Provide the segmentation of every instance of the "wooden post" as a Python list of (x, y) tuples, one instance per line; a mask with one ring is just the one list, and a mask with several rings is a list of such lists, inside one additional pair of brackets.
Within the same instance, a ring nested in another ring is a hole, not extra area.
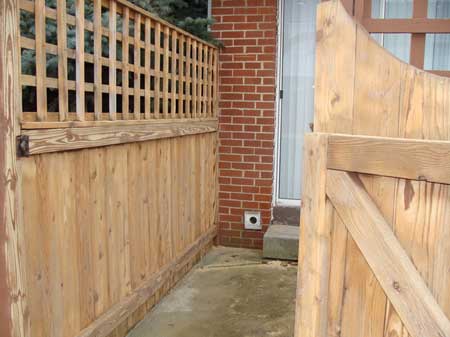
[(16, 136), (19, 132), (19, 125), (18, 121), (21, 111), (21, 100), (19, 79), (20, 69), (19, 0), (2, 0), (0, 4), (0, 131), (1, 138), (0, 143), (1, 158), (0, 163), (1, 172), (0, 197), (1, 212), (0, 233), (0, 337), (23, 336), (21, 308), (24, 296), (17, 296), (21, 283), (19, 268), (17, 234), (20, 228), (19, 219), (19, 208), (17, 204), (19, 187), (16, 157)]
[(331, 206), (326, 197), (327, 155), (328, 137), (324, 134), (309, 134), (305, 136), (304, 157), (302, 212), (300, 228), (299, 261), (295, 330), (295, 337), (327, 337), (328, 287), (330, 264), (330, 248), (331, 226)]

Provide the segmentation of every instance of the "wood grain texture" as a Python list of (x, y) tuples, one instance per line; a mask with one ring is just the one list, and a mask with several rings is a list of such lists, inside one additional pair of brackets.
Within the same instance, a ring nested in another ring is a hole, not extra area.
[(150, 140), (213, 132), (217, 131), (218, 126), (216, 121), (200, 121), (191, 123), (178, 123), (174, 122), (138, 124), (134, 125), (123, 125), (118, 127), (112, 126), (95, 126), (87, 128), (77, 128), (34, 130), (23, 131), (22, 134), (29, 136), (29, 150), (31, 155), (36, 154), (52, 152), (74, 150), (87, 148), (135, 142), (140, 142)]
[[(217, 194), (216, 132), (186, 136), (72, 151), (42, 154), (20, 159), (24, 182), (21, 186), (25, 213), (23, 231), (25, 249), (23, 259), (26, 263), (27, 276), (23, 292), (27, 294), (28, 309), (26, 317), (32, 333), (23, 336), (49, 337), (58, 336), (107, 336), (130, 319), (134, 325), (147, 309), (147, 300), (165, 293), (191, 268), (201, 251), (211, 243), (215, 230), (215, 202), (205, 197)], [(190, 200), (202, 200), (201, 194), (205, 196), (203, 205)]]
[[(398, 60), (372, 40), (363, 27), (353, 21), (338, 0), (320, 3), (318, 11), (315, 107), (315, 132), (336, 133), (398, 138), (437, 140), (449, 141), (450, 137), (450, 80), (417, 69)], [(444, 261), (450, 259), (450, 252), (447, 243), (449, 237), (450, 197), (448, 185), (429, 182), (359, 174), (365, 189), (386, 220), (392, 227), (394, 233), (445, 314), (450, 318), (450, 274), (445, 272)], [(360, 337), (409, 336), (408, 331), (392, 304), (387, 298), (381, 286), (355, 242), (348, 233), (339, 216), (333, 209), (331, 250), (334, 263), (330, 269), (328, 320), (328, 332), (330, 336)], [(367, 155), (366, 161), (370, 163), (371, 157)], [(335, 259), (334, 252), (341, 258)]]
[(0, 175), (1, 179), (0, 196), (1, 213), (0, 218), (0, 335), (7, 337), (23, 337), (29, 334), (29, 323), (26, 316), (27, 308), (24, 285), (26, 276), (25, 260), (23, 256), (22, 205), (20, 189), (22, 185), (20, 164), (16, 161), (16, 137), (20, 131), (19, 119), (21, 115), (21, 104), (20, 85), (18, 74), (20, 73), (19, 22), (19, 5), (17, 0), (5, 0), (0, 3)]
[(426, 140), (413, 140), (383, 137), (357, 136), (328, 134), (328, 159), (327, 164), (329, 169), (346, 171), (424, 181), (446, 184), (450, 184), (450, 142), (446, 141)]
[(378, 208), (367, 193), (357, 175), (339, 171), (329, 170), (327, 174), (327, 194), (340, 217), (370, 266), (391, 302), (399, 314), (403, 323), (413, 337), (420, 337), (433, 336), (437, 337), (450, 336), (450, 322), (442, 310), (394, 234), (390, 226), (386, 221)]
[(130, 295), (124, 298), (92, 324), (80, 332), (76, 337), (106, 337), (122, 322), (126, 320), (131, 312), (134, 312), (137, 308), (143, 304), (161, 288), (173, 278), (178, 271), (186, 263), (205, 246), (209, 244), (216, 236), (216, 228), (210, 228), (188, 247), (182, 253), (178, 258), (170, 263), (153, 275), (139, 287), (133, 291)]
[[(354, 90), (356, 34), (356, 28), (348, 14), (342, 11), (339, 1), (332, 1), (328, 3), (320, 5), (317, 14), (315, 85), (315, 98), (314, 131), (347, 133), (352, 127)], [(346, 47), (342, 49), (342, 41), (346, 41)]]
[(310, 337), (327, 337), (328, 284), (328, 274), (330, 266), (330, 247), (331, 229), (329, 208), (326, 198), (327, 144), (328, 145), (327, 135), (310, 134), (305, 137), (304, 155), (305, 159), (303, 186), (302, 213), (300, 228), (299, 259), (300, 268), (298, 276), (297, 305), (295, 331), (297, 336)]

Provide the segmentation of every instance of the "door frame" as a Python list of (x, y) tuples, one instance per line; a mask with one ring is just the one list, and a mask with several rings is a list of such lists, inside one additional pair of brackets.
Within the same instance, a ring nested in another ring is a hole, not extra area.
[(277, 61), (276, 84), (275, 116), (275, 126), (274, 149), (274, 168), (273, 191), (272, 206), (299, 206), (301, 201), (298, 199), (284, 199), (279, 197), (279, 171), (280, 160), (281, 129), (281, 107), (280, 90), (282, 90), (283, 59), (284, 29), (284, 0), (278, 0), (277, 41)]

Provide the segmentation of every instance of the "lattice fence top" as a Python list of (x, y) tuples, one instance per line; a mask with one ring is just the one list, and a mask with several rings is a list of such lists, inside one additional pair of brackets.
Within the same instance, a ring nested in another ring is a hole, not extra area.
[(21, 35), (20, 42), (22, 66), (21, 82), (22, 88), (22, 122), (49, 122), (156, 119), (181, 118), (214, 118), (217, 98), (217, 72), (218, 52), (217, 48), (123, 0), (58, 0), (53, 7), (47, 0), (21, 0)]

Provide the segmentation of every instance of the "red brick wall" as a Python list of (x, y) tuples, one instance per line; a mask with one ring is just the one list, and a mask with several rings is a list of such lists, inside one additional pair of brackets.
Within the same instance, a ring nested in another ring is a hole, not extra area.
[[(212, 28), (216, 37), (223, 42), (225, 47), (220, 53), (220, 84), (219, 123), (220, 127), (219, 138), (219, 183), (220, 187), (219, 198), (219, 244), (261, 249), (263, 234), (270, 222), (271, 218), (274, 153), (276, 68), (277, 10), (277, 0), (212, 0), (212, 15), (216, 21)], [(261, 211), (263, 231), (244, 230), (244, 210)]]

